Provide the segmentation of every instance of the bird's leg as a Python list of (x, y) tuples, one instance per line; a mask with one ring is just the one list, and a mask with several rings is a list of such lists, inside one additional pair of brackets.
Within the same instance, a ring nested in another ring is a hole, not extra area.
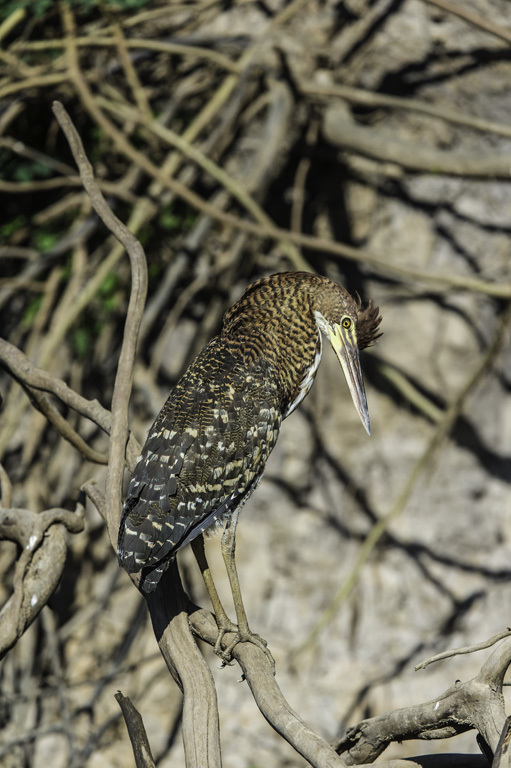
[(238, 627), (235, 639), (225, 650), (222, 655), (223, 661), (230, 661), (234, 647), (240, 642), (251, 642), (265, 652), (274, 670), (275, 662), (265, 640), (250, 630), (242, 598), (235, 560), (235, 550), (236, 544), (235, 535), (240, 508), (233, 512), (225, 528), (221, 542), (222, 553), (230, 584), (237, 620)]
[(191, 546), (200, 570), (212, 604), (218, 629), (218, 635), (215, 643), (214, 650), (216, 654), (221, 656), (223, 654), (221, 645), (224, 635), (228, 632), (236, 632), (238, 627), (229, 619), (219, 597), (216, 587), (214, 583), (205, 552), (204, 541), (202, 534), (191, 541)]

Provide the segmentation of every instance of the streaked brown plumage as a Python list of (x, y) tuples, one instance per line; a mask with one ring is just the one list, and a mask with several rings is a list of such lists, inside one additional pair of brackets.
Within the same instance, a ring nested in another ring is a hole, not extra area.
[(141, 588), (146, 592), (154, 591), (163, 572), (178, 550), (216, 522), (226, 518), (244, 503), (259, 481), (267, 459), (277, 440), (281, 423), (303, 399), (311, 387), (321, 356), (321, 332), (329, 336), (344, 369), (355, 404), (368, 431), (367, 409), (357, 350), (368, 346), (379, 336), (378, 328), (381, 318), (371, 302), (364, 308), (341, 287), (327, 278), (298, 272), (276, 274), (258, 281), (247, 288), (242, 298), (226, 312), (221, 333), (205, 347), (177, 384), (154, 422), (131, 480), (120, 526), (118, 552), (120, 562), (128, 572), (142, 571)]

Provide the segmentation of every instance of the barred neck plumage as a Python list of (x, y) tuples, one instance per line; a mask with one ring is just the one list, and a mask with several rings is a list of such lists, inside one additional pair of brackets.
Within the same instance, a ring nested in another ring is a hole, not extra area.
[(266, 326), (256, 324), (259, 318), (255, 316), (251, 325), (236, 329), (236, 336), (224, 331), (221, 336), (229, 336), (229, 348), (244, 358), (248, 363), (261, 359), (269, 362), (280, 393), (280, 406), (282, 417), (286, 417), (301, 401), (310, 389), (321, 358), (322, 343), (319, 331), (315, 321), (304, 327), (302, 333), (298, 333), (296, 326), (286, 322), (285, 316), (279, 318), (277, 323), (268, 322)]

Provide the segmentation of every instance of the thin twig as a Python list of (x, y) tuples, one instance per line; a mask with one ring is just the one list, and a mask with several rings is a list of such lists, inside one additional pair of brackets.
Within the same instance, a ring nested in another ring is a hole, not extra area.
[(431, 664), (443, 660), (454, 657), (458, 655), (474, 653), (475, 652), (486, 649), (494, 645), (501, 640), (511, 636), (511, 629), (509, 629), (493, 636), (487, 640), (479, 643), (448, 650), (430, 657), (416, 665), (415, 669), (416, 671), (424, 669)]
[(22, 351), (7, 341), (0, 338), (0, 365), (7, 369), (10, 373), (21, 385), (53, 394), (63, 403), (95, 423), (106, 433), (110, 435), (111, 427), (111, 413), (96, 400), (88, 400), (68, 386), (65, 382), (33, 364)]
[(142, 86), (131, 58), (128, 52), (128, 44), (126, 39), (119, 24), (115, 23), (113, 27), (114, 38), (119, 55), (119, 59), (123, 67), (127, 81), (132, 91), (138, 109), (145, 120), (152, 120), (152, 112), (148, 98), (145, 90)]
[(2, 41), (19, 23), (25, 19), (27, 12), (25, 8), (17, 8), (1, 23), (0, 28), (0, 41)]
[(82, 484), (81, 489), (92, 502), (105, 523), (107, 523), (107, 509), (105, 497), (94, 481), (88, 481)]
[(4, 98), (20, 91), (25, 91), (34, 88), (42, 88), (62, 83), (68, 81), (68, 76), (67, 71), (63, 73), (56, 73), (36, 76), (13, 82), (0, 87), (0, 98)]
[(441, 9), (459, 17), (471, 24), (503, 40), (508, 43), (511, 43), (511, 32), (495, 24), (479, 14), (461, 5), (454, 3), (449, 0), (427, 0), (425, 1)]
[(18, 155), (41, 164), (55, 172), (65, 176), (72, 176), (78, 181), (74, 168), (58, 159), (52, 157), (46, 153), (32, 147), (21, 141), (10, 136), (6, 136), (0, 139), (0, 148), (6, 148)]
[(57, 430), (62, 437), (81, 453), (85, 460), (99, 464), (108, 464), (108, 457), (92, 448), (84, 440), (71, 426), (65, 418), (49, 400), (47, 397), (36, 390), (24, 385), (24, 388), (34, 405), (47, 419)]
[[(54, 178), (24, 182), (0, 181), (0, 192), (5, 192), (11, 194), (26, 194), (32, 192), (38, 192), (66, 187), (82, 187), (81, 180), (77, 177), (60, 176)], [(98, 185), (102, 191), (109, 195), (116, 197), (126, 202), (133, 204), (135, 200), (135, 196), (127, 190), (122, 188), (119, 184), (99, 180)]]
[(443, 413), (442, 409), (433, 402), (416, 387), (412, 383), (400, 370), (393, 365), (381, 361), (378, 366), (378, 372), (390, 382), (404, 399), (407, 400), (410, 404), (434, 423), (437, 423), (441, 421)]
[[(134, 50), (145, 50), (205, 59), (236, 75), (241, 71), (238, 64), (232, 61), (226, 56), (214, 50), (195, 45), (188, 45), (175, 42), (154, 40), (143, 38), (125, 38), (126, 48)], [(58, 39), (44, 40), (16, 42), (12, 44), (11, 50), (22, 53), (26, 51), (52, 50), (65, 48), (65, 42)], [(76, 41), (77, 47), (115, 47), (117, 43), (115, 37), (101, 36), (91, 36), (77, 36)]]

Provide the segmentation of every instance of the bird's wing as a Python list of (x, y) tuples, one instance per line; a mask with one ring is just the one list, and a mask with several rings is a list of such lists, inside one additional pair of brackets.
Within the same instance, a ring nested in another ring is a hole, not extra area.
[(131, 480), (119, 531), (118, 557), (121, 563), (129, 572), (156, 568), (175, 554), (177, 550), (230, 510), (236, 508), (254, 488), (277, 438), (281, 420), (276, 380), (266, 361), (259, 359), (248, 365), (236, 358), (217, 340), (206, 347), (176, 386), (153, 424)]

